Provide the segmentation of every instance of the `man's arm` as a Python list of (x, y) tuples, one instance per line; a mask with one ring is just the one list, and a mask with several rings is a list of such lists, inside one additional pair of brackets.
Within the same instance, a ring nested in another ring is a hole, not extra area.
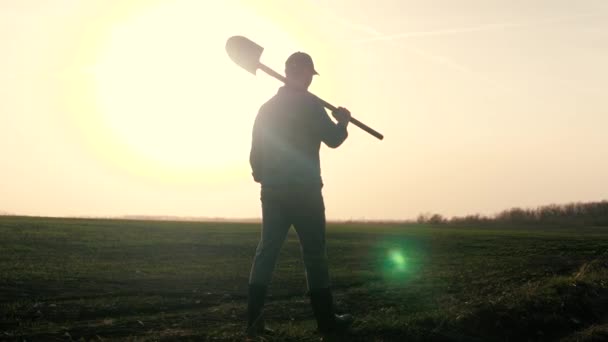
[(350, 118), (350, 112), (344, 108), (340, 107), (331, 114), (337, 119), (338, 123), (334, 123), (328, 115), (325, 109), (321, 108), (322, 113), (320, 122), (321, 128), (321, 139), (329, 148), (337, 148), (345, 141), (348, 136), (347, 128)]

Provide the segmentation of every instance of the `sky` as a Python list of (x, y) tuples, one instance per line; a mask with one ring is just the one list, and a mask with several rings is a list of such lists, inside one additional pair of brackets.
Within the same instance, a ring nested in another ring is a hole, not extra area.
[(248, 161), (253, 121), (259, 107), (275, 93), (280, 83), (260, 72), (255, 76), (236, 66), (223, 50), (228, 36), (244, 35), (265, 48), (261, 62), (282, 73), (285, 59), (295, 50), (312, 54), (318, 75), (309, 90), (336, 106), (346, 106), (356, 118), (386, 135), (382, 142), (351, 125), (347, 141), (339, 149), (321, 148), (321, 162), (327, 218), (336, 219), (398, 220), (415, 218), (419, 213), (439, 213), (447, 217), (478, 213), (488, 215), (510, 208), (608, 199), (608, 101), (608, 1), (409, 0), (247, 1), (143, 0), (0, 0), (0, 213), (47, 216), (110, 216), (133, 215), (260, 218), (259, 184), (253, 182)]

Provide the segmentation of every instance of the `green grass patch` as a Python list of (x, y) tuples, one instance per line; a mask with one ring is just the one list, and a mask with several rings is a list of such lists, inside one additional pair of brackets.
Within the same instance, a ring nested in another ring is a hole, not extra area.
[[(605, 335), (608, 312), (608, 228), (550, 228), (512, 229), (390, 225), (386, 224), (329, 224), (327, 231), (331, 275), (338, 308), (356, 315), (357, 321), (345, 340), (376, 341), (444, 341), (591, 340)], [(0, 217), (0, 339), (48, 340), (52, 339), (119, 340), (242, 340), (245, 321), (247, 278), (260, 232), (259, 224), (176, 222)], [(270, 290), (266, 312), (267, 320), (279, 333), (270, 340), (318, 341), (314, 322), (307, 298), (303, 265), (296, 233), (291, 232), (282, 250)]]

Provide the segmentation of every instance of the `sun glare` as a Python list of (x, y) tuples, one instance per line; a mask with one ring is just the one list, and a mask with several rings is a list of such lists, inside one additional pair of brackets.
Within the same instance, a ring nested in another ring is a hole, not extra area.
[(265, 20), (242, 4), (235, 2), (208, 2), (185, 0), (148, 3), (144, 3), (120, 20), (108, 24), (91, 67), (96, 126), (103, 127), (104, 144), (122, 155), (116, 159), (130, 164), (130, 168), (139, 172), (160, 173), (169, 178), (182, 179), (190, 176), (220, 178), (236, 174), (248, 175), (247, 164), (251, 127), (257, 109), (265, 99), (273, 93), (278, 84), (257, 79), (237, 66), (226, 56), (224, 46), (227, 38), (236, 34), (244, 35), (254, 27), (259, 35), (270, 37), (277, 45), (288, 49), (297, 46), (288, 33)]

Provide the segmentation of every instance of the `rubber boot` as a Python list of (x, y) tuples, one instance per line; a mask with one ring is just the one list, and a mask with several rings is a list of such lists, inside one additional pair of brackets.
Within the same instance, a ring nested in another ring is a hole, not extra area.
[(248, 305), (247, 312), (248, 320), (246, 333), (247, 337), (254, 337), (263, 334), (273, 334), (274, 331), (266, 327), (263, 316), (263, 308), (267, 290), (267, 286), (253, 284), (249, 284), (248, 291)]
[(338, 315), (334, 313), (333, 299), (331, 291), (328, 287), (321, 289), (315, 289), (310, 291), (310, 301), (317, 323), (318, 331), (323, 334), (332, 333), (338, 333), (345, 332), (352, 324), (354, 320), (351, 314)]

